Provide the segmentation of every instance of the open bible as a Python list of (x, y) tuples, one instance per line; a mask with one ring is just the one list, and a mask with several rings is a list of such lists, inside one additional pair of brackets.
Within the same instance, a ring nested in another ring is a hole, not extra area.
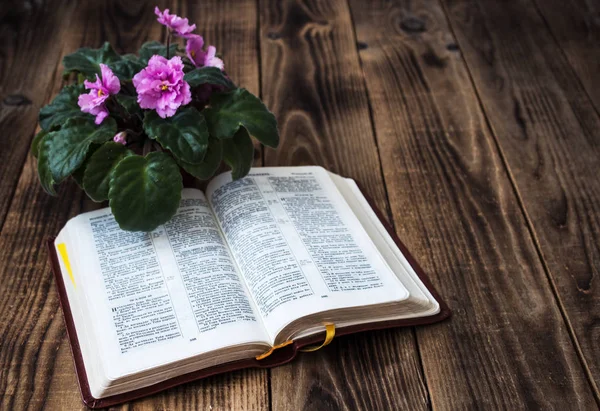
[(354, 181), (333, 174), (320, 167), (253, 168), (246, 178), (233, 181), (229, 172), (218, 175), (209, 184), (205, 193), (196, 189), (184, 189), (179, 210), (172, 220), (150, 233), (136, 233), (120, 230), (108, 208), (82, 214), (70, 220), (49, 246), (84, 402), (91, 407), (107, 406), (149, 394), (177, 384), (221, 372), (252, 366), (272, 366), (292, 360), (297, 351), (340, 335), (370, 329), (437, 322), (450, 314), (414, 261), (392, 233), (388, 232)]

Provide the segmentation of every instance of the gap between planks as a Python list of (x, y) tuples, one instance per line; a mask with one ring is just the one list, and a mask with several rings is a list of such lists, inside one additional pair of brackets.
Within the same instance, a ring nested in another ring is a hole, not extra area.
[[(350, 0), (346, 0), (346, 4), (350, 18), (352, 32), (355, 45), (355, 53), (362, 75), (362, 82), (366, 96), (370, 123), (379, 162), (379, 169), (381, 178), (384, 183), (385, 200), (388, 206), (386, 213), (387, 220), (392, 229), (397, 233), (396, 224), (392, 215), (392, 207), (390, 201), (388, 188), (381, 157), (381, 152), (374, 118), (370, 92), (366, 82), (362, 58), (358, 52), (358, 37), (356, 31), (356, 26)], [(426, 394), (426, 402), (428, 410), (432, 410), (431, 393), (427, 377), (427, 373), (425, 372), (421, 350), (415, 327), (410, 327), (415, 346), (419, 365), (423, 378), (423, 382)]]
[[(573, 327), (567, 314), (566, 309), (561, 299), (555, 282), (542, 252), (540, 243), (519, 191), (514, 177), (511, 171), (504, 152), (501, 147), (498, 138), (485, 108), (478, 88), (474, 80), (471, 68), (468, 64), (463, 54), (461, 52), (461, 59), (465, 67), (480, 109), (484, 116), (486, 126), (491, 136), (501, 161), (526, 223), (527, 229), (533, 241), (536, 252), (541, 264), (562, 318), (567, 328), (570, 339), (577, 353), (577, 356), (581, 364), (598, 406), (600, 407), (600, 391), (594, 380), (590, 369), (584, 356)], [(456, 43), (461, 46), (459, 38), (456, 34), (446, 6), (443, 1), (437, 0), (443, 10), (446, 21)], [(563, 54), (566, 62), (570, 61), (566, 58), (565, 52), (550, 29), (546, 20), (541, 13), (535, 2), (533, 2), (537, 12), (545, 22), (546, 26), (552, 37)], [(590, 95), (583, 85), (579, 77), (569, 62), (569, 66), (580, 84), (585, 91), (587, 97), (591, 100)]]

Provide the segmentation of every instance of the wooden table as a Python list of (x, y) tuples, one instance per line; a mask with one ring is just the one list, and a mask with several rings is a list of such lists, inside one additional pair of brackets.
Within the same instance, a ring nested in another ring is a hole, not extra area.
[[(600, 42), (599, 3), (586, 0), (446, 0), (350, 1), (201, 0), (158, 2), (195, 22), (207, 41), (223, 53), (227, 71), (236, 82), (262, 97), (279, 119), (282, 143), (278, 151), (257, 149), (256, 165), (318, 164), (363, 183), (454, 311), (453, 319), (437, 325), (366, 333), (337, 340), (327, 348), (273, 370), (246, 370), (191, 383), (130, 404), (133, 409), (270, 409), (279, 410), (364, 409), (451, 410), (478, 409), (597, 409), (600, 403)], [(42, 241), (77, 214), (95, 207), (73, 183), (64, 184), (57, 199), (44, 194), (37, 180), (35, 162), (28, 153), (39, 109), (61, 89), (61, 57), (81, 46), (97, 47), (107, 39), (121, 52), (134, 52), (145, 41), (165, 36), (153, 13), (154, 1), (37, 1), (1, 3), (0, 21), (0, 410), (82, 408), (62, 316)]]

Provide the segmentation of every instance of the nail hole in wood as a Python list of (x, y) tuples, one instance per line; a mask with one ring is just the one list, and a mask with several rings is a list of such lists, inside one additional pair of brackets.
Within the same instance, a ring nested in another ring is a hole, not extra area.
[(15, 94), (13, 95), (8, 95), (3, 101), (4, 104), (10, 106), (17, 106), (28, 105), (32, 103), (32, 101), (25, 96), (20, 94)]
[(401, 21), (400, 26), (404, 31), (411, 34), (424, 32), (426, 29), (426, 25), (424, 21), (418, 18), (414, 17), (406, 17)]

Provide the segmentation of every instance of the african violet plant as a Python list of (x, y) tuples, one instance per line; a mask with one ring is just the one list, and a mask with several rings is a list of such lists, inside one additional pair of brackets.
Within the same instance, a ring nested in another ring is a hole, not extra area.
[[(45, 191), (56, 196), (55, 186), (71, 175), (93, 201), (108, 201), (115, 218), (122, 229), (132, 231), (150, 231), (172, 218), (179, 205), (183, 186), (181, 169), (199, 179), (208, 179), (216, 172), (222, 160), (231, 167), (233, 179), (244, 177), (249, 172), (253, 159), (252, 136), (267, 146), (278, 147), (279, 137), (275, 117), (258, 98), (245, 89), (237, 87), (225, 73), (223, 61), (216, 55), (215, 47), (209, 46), (205, 51), (203, 37), (193, 33), (196, 25), (189, 25), (188, 20), (155, 8), (157, 21), (168, 28), (167, 46), (155, 41), (143, 44), (138, 54), (118, 55), (108, 42), (99, 49), (82, 48), (63, 58), (65, 78), (70, 78), (73, 72), (77, 75), (78, 83), (65, 86), (50, 104), (42, 108), (39, 114), (40, 131), (32, 142), (32, 153), (37, 157), (39, 179)], [(186, 42), (184, 51), (171, 42), (171, 35)]]

